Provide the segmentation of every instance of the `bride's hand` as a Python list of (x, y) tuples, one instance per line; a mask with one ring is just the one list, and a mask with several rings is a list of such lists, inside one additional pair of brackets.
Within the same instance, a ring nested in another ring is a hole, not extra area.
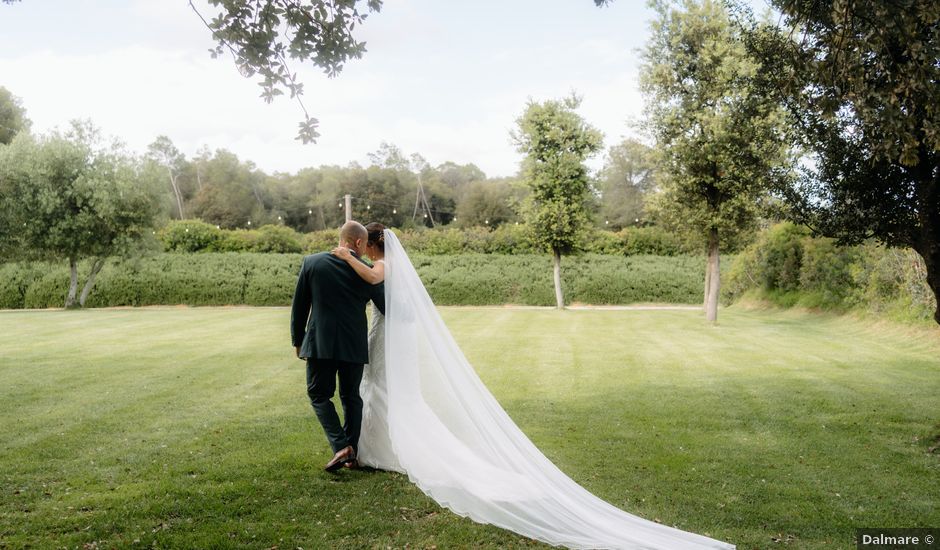
[(349, 249), (344, 247), (335, 247), (331, 252), (331, 254), (338, 257), (343, 260), (348, 261), (353, 258)]

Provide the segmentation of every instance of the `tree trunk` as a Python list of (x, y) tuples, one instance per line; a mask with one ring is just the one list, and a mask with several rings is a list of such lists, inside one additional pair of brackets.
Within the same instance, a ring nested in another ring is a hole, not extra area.
[(935, 305), (934, 320), (940, 325), (940, 168), (937, 156), (927, 150), (926, 146), (923, 141), (920, 150), (922, 180), (918, 190), (920, 226), (919, 253), (926, 264), (927, 282), (935, 297)]
[(705, 307), (706, 311), (706, 320), (713, 324), (717, 323), (718, 302), (720, 287), (720, 273), (719, 242), (718, 231), (716, 228), (712, 228), (709, 233), (708, 244), (708, 258), (707, 273), (706, 277), (709, 283), (707, 299)]
[(554, 282), (556, 301), (556, 307), (559, 309), (564, 309), (564, 302), (561, 284), (561, 271), (560, 264), (561, 256), (558, 251), (553, 251), (553, 262)]
[(709, 256), (706, 262), (705, 278), (704, 287), (703, 308), (707, 308), (710, 293), (711, 275), (711, 260)]
[(103, 266), (105, 262), (105, 258), (99, 258), (94, 261), (90, 274), (84, 286), (79, 299), (79, 306), (84, 307), (88, 296), (94, 285), (96, 277)]
[(73, 307), (75, 303), (78, 281), (77, 264), (77, 260), (73, 258), (69, 258), (70, 270), (70, 283), (65, 304), (66, 309)]
[(177, 203), (180, 220), (184, 217), (181, 193), (178, 186), (176, 176), (171, 169), (167, 167), (169, 178), (174, 194)]
[(934, 314), (934, 320), (940, 325), (940, 254), (935, 253), (934, 255), (938, 257), (933, 258), (933, 266), (927, 268), (927, 281), (934, 294), (936, 304), (936, 308)]
[(928, 224), (932, 221), (936, 222), (939, 227), (922, 226), (914, 248), (924, 261), (926, 269), (926, 280), (935, 297), (936, 308), (934, 314), (934, 320), (940, 325), (940, 212), (935, 220), (926, 220)]

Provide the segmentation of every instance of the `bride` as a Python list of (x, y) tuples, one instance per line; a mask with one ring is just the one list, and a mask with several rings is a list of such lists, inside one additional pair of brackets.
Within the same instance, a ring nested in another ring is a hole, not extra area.
[(379, 223), (368, 224), (367, 253), (375, 264), (372, 269), (355, 260), (342, 248), (333, 252), (349, 262), (363, 279), (374, 284), (385, 280), (386, 312), (384, 318), (373, 305), (369, 341), (370, 361), (362, 380), (363, 418), (358, 455), (359, 464), (406, 474), (413, 483), (442, 506), (478, 522), (492, 524), (553, 545), (582, 548), (657, 549), (665, 550), (734, 549), (734, 545), (649, 521), (627, 513), (598, 498), (569, 478), (545, 457), (519, 429), (479, 379), (447, 329), (397, 237)]

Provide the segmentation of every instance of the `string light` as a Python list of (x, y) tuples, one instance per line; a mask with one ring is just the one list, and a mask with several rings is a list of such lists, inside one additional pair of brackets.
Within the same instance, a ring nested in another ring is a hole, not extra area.
[(247, 223), (248, 226), (251, 226), (251, 222), (250, 219)]
[(309, 211), (308, 209), (308, 214), (311, 215), (312, 215), (312, 209), (310, 209)]
[(393, 214), (397, 214), (397, 209), (393, 209)]

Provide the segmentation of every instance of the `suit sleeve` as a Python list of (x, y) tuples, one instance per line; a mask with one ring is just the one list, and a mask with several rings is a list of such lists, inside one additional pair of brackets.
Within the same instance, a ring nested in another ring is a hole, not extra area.
[(291, 339), (294, 347), (300, 347), (306, 333), (307, 324), (310, 313), (311, 303), (311, 291), (309, 281), (309, 273), (310, 269), (306, 260), (302, 264), (298, 277), (297, 284), (293, 298), (291, 313)]
[(374, 285), (370, 285), (370, 298), (371, 300), (383, 315), (385, 315), (385, 293), (384, 291), (385, 287), (384, 282)]

